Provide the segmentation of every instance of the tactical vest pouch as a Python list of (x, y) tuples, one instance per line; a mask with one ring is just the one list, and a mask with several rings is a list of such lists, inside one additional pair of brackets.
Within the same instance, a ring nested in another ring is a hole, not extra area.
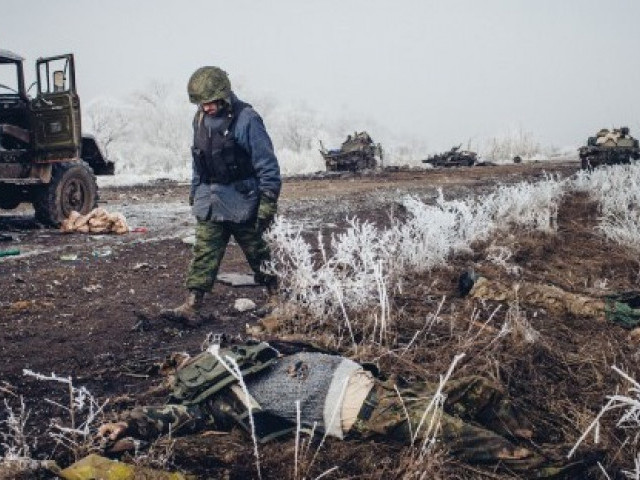
[[(215, 356), (208, 352), (203, 352), (192, 359), (176, 372), (175, 384), (171, 396), (171, 400), (185, 405), (191, 405), (199, 403), (236, 381), (235, 377), (229, 371)], [(235, 360), (243, 377), (255, 374), (271, 366), (276, 360), (279, 352), (266, 343), (263, 342), (255, 345), (236, 345), (229, 349), (220, 349), (220, 357), (226, 360), (227, 356)]]

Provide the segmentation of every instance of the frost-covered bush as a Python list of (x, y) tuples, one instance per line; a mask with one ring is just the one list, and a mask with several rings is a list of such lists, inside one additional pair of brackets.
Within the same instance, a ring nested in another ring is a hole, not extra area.
[[(599, 444), (602, 418), (615, 412), (617, 418), (616, 427), (627, 432), (627, 439), (623, 444), (637, 449), (638, 443), (640, 436), (640, 383), (617, 367), (613, 365), (612, 369), (626, 381), (629, 386), (626, 393), (616, 393), (608, 397), (608, 401), (602, 408), (596, 417), (583, 433), (567, 456), (571, 458), (579, 446), (592, 434), (594, 443)], [(630, 479), (640, 479), (640, 452), (636, 452), (634, 466), (633, 470), (623, 471), (626, 477)]]
[(443, 265), (453, 254), (469, 249), (473, 242), (486, 239), (500, 228), (512, 227), (551, 232), (555, 229), (558, 204), (563, 194), (564, 182), (549, 178), (535, 184), (526, 183), (500, 187), (493, 193), (481, 197), (462, 200), (446, 200), (441, 193), (435, 204), (429, 205), (410, 195), (402, 200), (407, 214), (403, 220), (395, 218), (389, 228), (378, 228), (372, 223), (355, 219), (349, 220), (345, 232), (330, 237), (327, 248), (320, 232), (318, 238), (319, 251), (315, 252), (310, 242), (303, 237), (304, 227), (280, 218), (268, 234), (274, 251), (270, 267), (281, 279), (283, 288), (293, 302), (306, 308), (319, 319), (342, 315), (348, 323), (350, 312), (374, 308), (374, 330), (381, 332), (389, 318), (388, 293), (400, 288), (402, 278), (414, 272), (424, 272)]
[(495, 162), (511, 162), (516, 155), (526, 159), (533, 158), (540, 154), (542, 150), (539, 143), (535, 140), (532, 134), (521, 129), (512, 130), (502, 135), (491, 138), (485, 141), (481, 152), (481, 156), (486, 159)]
[(598, 228), (606, 238), (624, 246), (640, 251), (640, 164), (606, 167), (597, 169), (592, 172), (580, 172), (573, 183), (573, 188), (577, 191), (588, 192), (593, 199), (598, 202), (601, 216)]

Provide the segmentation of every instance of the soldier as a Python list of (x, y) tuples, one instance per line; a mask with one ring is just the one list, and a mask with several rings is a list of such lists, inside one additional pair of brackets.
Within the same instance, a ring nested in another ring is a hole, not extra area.
[(205, 293), (211, 290), (227, 245), (232, 235), (243, 250), (257, 283), (265, 285), (272, 291), (276, 285), (276, 277), (261, 272), (261, 265), (270, 259), (269, 249), (262, 235), (271, 224), (276, 213), (281, 184), (279, 165), (270, 139), (262, 119), (250, 105), (238, 99), (233, 92), (226, 72), (215, 66), (204, 66), (195, 71), (188, 82), (189, 101), (199, 106), (193, 121), (194, 138), (192, 150), (193, 160), (193, 172), (189, 203), (197, 220), (195, 245), (186, 283), (188, 294), (185, 302), (177, 308), (161, 311), (162, 317), (196, 327), (202, 323), (201, 310)]
[(567, 314), (580, 317), (591, 317), (602, 321), (606, 320), (628, 329), (640, 328), (640, 291), (630, 291), (598, 297), (589, 296), (572, 293), (553, 285), (534, 283), (522, 281), (514, 285), (507, 284), (497, 280), (491, 280), (485, 277), (477, 277), (474, 273), (467, 271), (460, 275), (458, 289), (462, 297), (468, 295), (472, 298), (510, 303), (517, 302), (535, 308), (544, 308), (549, 314), (558, 316)]
[[(202, 429), (230, 430), (236, 423), (249, 431), (249, 412), (253, 418), (256, 437), (263, 442), (295, 430), (298, 414), (301, 428), (341, 438), (376, 439), (420, 445), (434, 419), (440, 422), (439, 437), (450, 453), (467, 462), (506, 470), (538, 478), (550, 477), (585, 463), (567, 465), (566, 461), (550, 450), (519, 446), (518, 441), (529, 440), (533, 435), (532, 428), (508, 399), (500, 387), (481, 377), (474, 376), (448, 382), (444, 390), (447, 395), (443, 411), (436, 409), (424, 414), (438, 386), (423, 382), (404, 384), (393, 379), (379, 380), (361, 365), (347, 358), (315, 351), (309, 352), (300, 351), (284, 356), (265, 342), (255, 345), (244, 345), (214, 353), (207, 351), (188, 361), (177, 371), (170, 404), (158, 407), (138, 407), (121, 415), (119, 421), (100, 425), (98, 433), (113, 443), (125, 435), (151, 440), (158, 435), (192, 433)], [(233, 358), (243, 374), (248, 396), (222, 362), (221, 358)]]

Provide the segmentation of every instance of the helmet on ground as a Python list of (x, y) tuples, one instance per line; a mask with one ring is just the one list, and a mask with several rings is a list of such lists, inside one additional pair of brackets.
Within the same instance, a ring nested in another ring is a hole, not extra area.
[(231, 90), (231, 85), (227, 73), (223, 70), (214, 66), (204, 66), (195, 71), (190, 78), (188, 84), (188, 91), (190, 102), (196, 104), (210, 103), (219, 100), (223, 100), (230, 104)]

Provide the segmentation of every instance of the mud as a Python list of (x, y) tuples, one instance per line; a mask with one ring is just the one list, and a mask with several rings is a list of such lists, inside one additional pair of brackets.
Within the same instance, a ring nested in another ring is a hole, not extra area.
[[(65, 416), (44, 398), (66, 405), (69, 397), (65, 387), (24, 377), (22, 369), (73, 377), (76, 385), (85, 385), (99, 401), (111, 400), (106, 411), (116, 411), (132, 404), (162, 401), (149, 390), (160, 382), (156, 365), (173, 351), (199, 351), (208, 331), (238, 336), (257, 321), (259, 313), (237, 313), (233, 307), (234, 299), (246, 297), (264, 308), (268, 298), (263, 287), (234, 287), (217, 283), (205, 306), (212, 321), (196, 329), (182, 329), (157, 319), (153, 313), (183, 301), (185, 275), (191, 248), (181, 240), (192, 233), (194, 222), (187, 207), (188, 185), (165, 184), (101, 190), (103, 207), (124, 213), (132, 227), (144, 227), (147, 231), (118, 236), (67, 235), (37, 226), (28, 207), (0, 214), (0, 234), (10, 237), (0, 248), (19, 248), (20, 256), (0, 258), (0, 398), (15, 407), (21, 395), (30, 409), (31, 434), (40, 438), (33, 456), (68, 463), (74, 455), (55, 445), (44, 433), (51, 418)], [(386, 370), (412, 378), (435, 380), (459, 350), (468, 354), (457, 375), (481, 373), (500, 381), (537, 424), (536, 443), (572, 443), (620, 382), (609, 371), (613, 363), (636, 375), (638, 348), (621, 328), (580, 318), (551, 318), (543, 311), (522, 310), (543, 339), (532, 345), (514, 342), (494, 342), (478, 324), (499, 331), (506, 312), (493, 313), (496, 305), (473, 305), (466, 299), (452, 298), (459, 272), (471, 263), (483, 274), (509, 280), (508, 272), (486, 260), (488, 244), (476, 245), (466, 258), (453, 258), (449, 267), (407, 280), (403, 294), (393, 298), (393, 307), (403, 319), (394, 328), (398, 345), (408, 347), (404, 356), (361, 351), (363, 358), (377, 360)], [(342, 175), (338, 178), (288, 179), (283, 186), (280, 213), (306, 225), (309, 233), (319, 228), (339, 230), (351, 215), (383, 224), (400, 197), (410, 193), (428, 201), (442, 188), (446, 198), (481, 193), (498, 184), (540, 178), (550, 172), (566, 177), (579, 169), (578, 164), (527, 164), (413, 172), (387, 172), (375, 175)], [(558, 235), (518, 235), (517, 231), (491, 242), (514, 250), (513, 263), (522, 268), (524, 280), (548, 282), (577, 293), (629, 290), (637, 285), (639, 266), (635, 256), (604, 242), (593, 230), (598, 212), (586, 198), (570, 198), (560, 210)], [(329, 442), (309, 471), (315, 476), (338, 465), (337, 471), (326, 478), (408, 478), (426, 466), (417, 464), (410, 450), (374, 442)], [(250, 442), (237, 434), (217, 437), (213, 447), (209, 438), (197, 436), (177, 440), (172, 467), (197, 473), (200, 478), (255, 478)], [(294, 478), (293, 441), (262, 447), (263, 478)], [(440, 454), (429, 461), (430, 478), (511, 478), (477, 470)], [(604, 437), (605, 467), (614, 469), (633, 461), (617, 451), (624, 436), (612, 426)], [(238, 247), (231, 244), (220, 272), (250, 273)], [(410, 339), (424, 327), (426, 317), (437, 311), (443, 295), (451, 298), (434, 327), (426, 333), (418, 349)], [(312, 340), (333, 333), (310, 324), (296, 328)]]

